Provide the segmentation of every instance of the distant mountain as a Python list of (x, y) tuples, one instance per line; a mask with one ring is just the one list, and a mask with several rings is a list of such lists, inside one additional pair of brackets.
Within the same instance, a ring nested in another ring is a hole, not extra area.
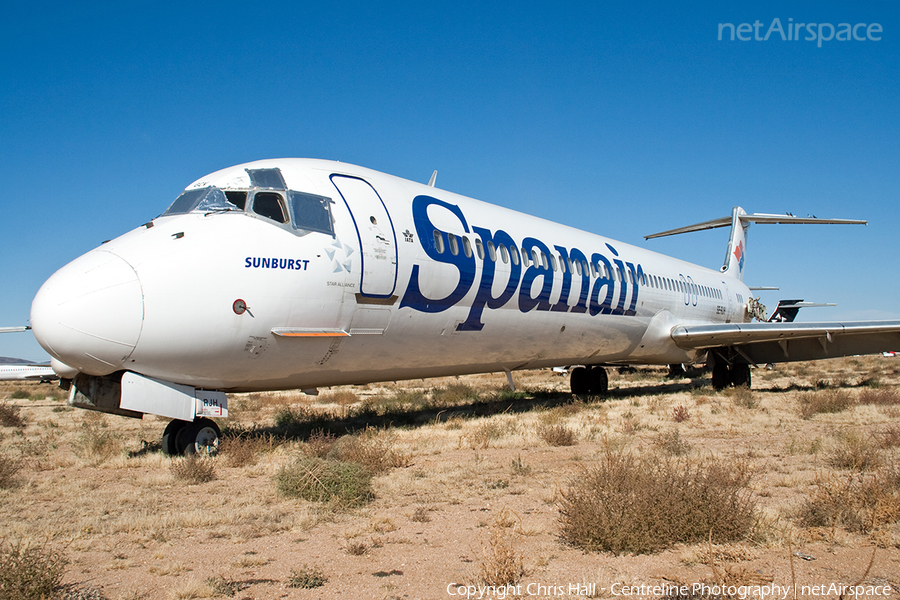
[(23, 359), (15, 358), (4, 357), (0, 357), (0, 364), (21, 364), (25, 365), (36, 364), (32, 361)]

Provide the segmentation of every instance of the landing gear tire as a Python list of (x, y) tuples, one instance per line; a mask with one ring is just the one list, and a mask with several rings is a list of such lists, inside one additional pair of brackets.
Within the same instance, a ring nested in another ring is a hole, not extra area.
[(212, 456), (217, 453), (221, 435), (221, 431), (215, 422), (209, 419), (203, 418), (190, 423), (180, 430), (176, 438), (179, 454), (190, 455), (205, 455)]
[(608, 392), (608, 377), (604, 367), (592, 367), (589, 372), (589, 394), (597, 396), (605, 396)]
[(585, 367), (577, 367), (572, 370), (570, 377), (570, 385), (571, 393), (577, 395), (585, 395), (590, 393), (591, 386), (590, 371)]
[(735, 363), (731, 369), (731, 378), (733, 385), (737, 388), (741, 387), (750, 389), (751, 385), (751, 376), (750, 365), (745, 363)]
[(730, 370), (727, 363), (717, 363), (713, 366), (712, 373), (712, 383), (713, 387), (716, 391), (720, 391), (726, 388), (731, 382), (731, 377)]
[(179, 433), (188, 425), (192, 423), (181, 420), (172, 420), (166, 427), (162, 436), (161, 443), (163, 453), (170, 456), (173, 456), (181, 454), (178, 447), (177, 441)]

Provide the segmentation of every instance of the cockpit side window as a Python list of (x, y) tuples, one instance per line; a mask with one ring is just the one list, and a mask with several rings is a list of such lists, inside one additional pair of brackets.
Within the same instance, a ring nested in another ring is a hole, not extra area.
[(246, 191), (225, 191), (225, 194), (229, 202), (233, 204), (241, 210), (244, 210), (246, 206), (247, 196), (248, 195)]
[(213, 212), (233, 210), (239, 210), (238, 206), (231, 202), (224, 192), (215, 186), (188, 190), (181, 194), (162, 215), (185, 214), (191, 212)]
[(293, 226), (296, 229), (314, 231), (334, 235), (330, 208), (332, 201), (328, 198), (311, 194), (290, 190), (288, 194)]
[(259, 215), (273, 220), (279, 223), (287, 223), (287, 218), (283, 206), (283, 199), (281, 194), (272, 192), (258, 192), (254, 195), (252, 207), (253, 212)]

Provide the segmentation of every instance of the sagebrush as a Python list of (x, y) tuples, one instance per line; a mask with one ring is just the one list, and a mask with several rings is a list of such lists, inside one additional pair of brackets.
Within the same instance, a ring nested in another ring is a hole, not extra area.
[(596, 466), (584, 468), (563, 493), (560, 505), (560, 520), (562, 536), (567, 542), (588, 551), (607, 551), (615, 553), (648, 553), (664, 549), (678, 543), (690, 543), (706, 541), (725, 542), (744, 539), (750, 534), (756, 521), (756, 506), (749, 492), (750, 472), (745, 462), (651, 455), (639, 458), (628, 452), (607, 451)]

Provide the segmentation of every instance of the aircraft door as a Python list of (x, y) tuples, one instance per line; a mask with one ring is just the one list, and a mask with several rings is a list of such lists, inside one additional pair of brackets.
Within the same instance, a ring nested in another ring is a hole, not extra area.
[(356, 177), (333, 174), (331, 179), (344, 201), (353, 219), (357, 232), (360, 245), (361, 256), (360, 293), (364, 296), (380, 298), (389, 298), (393, 293), (396, 285), (397, 271), (397, 244), (392, 222), (383, 201), (371, 185), (364, 180)]

